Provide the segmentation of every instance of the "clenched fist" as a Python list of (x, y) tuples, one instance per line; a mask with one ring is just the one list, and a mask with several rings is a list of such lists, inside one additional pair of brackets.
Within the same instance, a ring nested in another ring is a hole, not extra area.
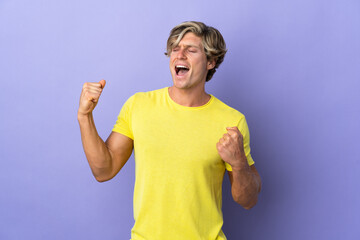
[(247, 162), (246, 156), (244, 150), (243, 141), (243, 137), (241, 133), (237, 127), (228, 127), (226, 132), (216, 145), (218, 152), (220, 156), (223, 160), (224, 161), (229, 164), (234, 168), (243, 169), (241, 168), (247, 167), (249, 166)]
[(100, 82), (88, 82), (83, 85), (82, 91), (81, 93), (79, 106), (78, 113), (80, 115), (87, 115), (91, 113), (94, 109), (96, 106), (102, 91), (105, 86), (106, 82), (105, 80), (101, 80)]

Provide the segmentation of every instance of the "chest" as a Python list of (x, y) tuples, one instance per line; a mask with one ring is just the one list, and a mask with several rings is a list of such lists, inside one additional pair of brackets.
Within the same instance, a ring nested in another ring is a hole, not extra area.
[(211, 113), (196, 111), (180, 112), (182, 111), (165, 111), (161, 109), (149, 109), (133, 116), (133, 125), (135, 157), (144, 164), (153, 164), (175, 168), (194, 168), (202, 169), (223, 168), (224, 164), (217, 152), (216, 144), (226, 131), (226, 127), (232, 124), (225, 119), (214, 118)]

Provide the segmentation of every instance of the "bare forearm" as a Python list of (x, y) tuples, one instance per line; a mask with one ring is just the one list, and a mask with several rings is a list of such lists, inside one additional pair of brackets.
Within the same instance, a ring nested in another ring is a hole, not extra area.
[(78, 119), (80, 127), (81, 135), (82, 142), (85, 154), (91, 169), (95, 177), (99, 181), (105, 181), (104, 176), (108, 176), (111, 172), (112, 166), (111, 156), (109, 151), (105, 143), (100, 137), (97, 132), (92, 114), (84, 115), (78, 114)]
[(250, 167), (245, 167), (247, 168), (242, 168), (238, 169), (233, 167), (232, 176), (233, 180), (232, 189), (232, 195), (234, 200), (245, 208), (249, 209), (254, 206), (257, 202), (258, 194), (261, 188), (261, 181), (260, 177), (253, 172)]

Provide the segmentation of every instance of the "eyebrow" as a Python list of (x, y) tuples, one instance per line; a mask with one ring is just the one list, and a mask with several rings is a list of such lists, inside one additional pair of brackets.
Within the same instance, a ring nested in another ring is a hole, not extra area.
[[(185, 48), (193, 47), (199, 49), (201, 49), (199, 46), (191, 44), (182, 44)], [(178, 47), (180, 44), (177, 45), (172, 48)]]

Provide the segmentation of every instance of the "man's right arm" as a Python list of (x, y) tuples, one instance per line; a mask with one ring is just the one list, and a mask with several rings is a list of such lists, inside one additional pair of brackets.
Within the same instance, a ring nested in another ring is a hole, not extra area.
[(85, 154), (93, 174), (97, 181), (102, 182), (112, 179), (120, 170), (125, 164), (131, 155), (133, 148), (133, 140), (119, 133), (112, 132), (105, 143), (98, 134), (96, 129), (93, 117), (92, 112), (96, 105), (103, 89), (105, 85), (105, 80), (102, 80), (98, 83), (85, 83), (81, 94), (78, 115), (78, 119), (80, 127), (82, 142)]

